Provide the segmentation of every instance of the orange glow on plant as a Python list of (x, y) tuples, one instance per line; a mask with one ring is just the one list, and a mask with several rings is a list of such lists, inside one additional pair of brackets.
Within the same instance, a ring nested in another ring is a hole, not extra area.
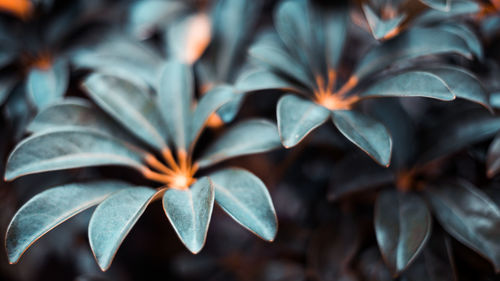
[(210, 42), (211, 38), (211, 25), (209, 17), (205, 13), (201, 13), (193, 17), (190, 21), (189, 26), (187, 32), (187, 38), (185, 54), (184, 58), (187, 63), (191, 64), (198, 60), (205, 50)]
[(144, 159), (145, 163), (151, 168), (145, 167), (143, 171), (143, 176), (148, 179), (165, 184), (170, 188), (185, 189), (189, 188), (196, 180), (193, 176), (198, 169), (198, 165), (192, 163), (191, 157), (183, 150), (179, 150), (177, 154), (177, 162), (173, 156), (169, 148), (163, 151), (163, 156), (167, 166), (151, 154), (147, 154)]
[(0, 10), (3, 11), (14, 14), (20, 18), (25, 19), (31, 14), (33, 6), (30, 0), (0, 0)]
[(47, 54), (48, 53), (44, 53), (34, 58), (32, 65), (32, 66), (39, 69), (44, 70), (45, 70), (49, 69), (52, 65), (52, 59), (51, 55)]
[(317, 103), (331, 110), (346, 110), (351, 109), (352, 105), (360, 99), (356, 96), (346, 97), (346, 94), (353, 88), (357, 85), (358, 81), (357, 77), (353, 76), (336, 92), (334, 90), (336, 83), (336, 72), (332, 69), (330, 69), (328, 75), (328, 79), (325, 84), (323, 77), (317, 75), (316, 79), (318, 90), (314, 94), (316, 103)]

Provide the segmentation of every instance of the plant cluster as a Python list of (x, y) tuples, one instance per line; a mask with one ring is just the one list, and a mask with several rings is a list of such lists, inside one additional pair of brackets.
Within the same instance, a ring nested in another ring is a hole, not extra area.
[(168, 278), (197, 280), (496, 280), (500, 271), (500, 123), (500, 1), (493, 0), (358, 0), (346, 1), (298, 0), (265, 1), (235, 0), (4, 0), (0, 0), (0, 170), (5, 180), (0, 184), (0, 231), (5, 234), (5, 251), (0, 258), (0, 276), (8, 280), (154, 280)]

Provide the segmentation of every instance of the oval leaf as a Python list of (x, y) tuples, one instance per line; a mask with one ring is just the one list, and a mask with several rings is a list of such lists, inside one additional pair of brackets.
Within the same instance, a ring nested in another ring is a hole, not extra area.
[(213, 208), (215, 194), (213, 185), (208, 178), (205, 177), (198, 180), (186, 190), (174, 189), (170, 189), (166, 191), (163, 197), (163, 207), (168, 218), (177, 234), (186, 247), (194, 254), (198, 253), (204, 246), (211, 216)]
[(332, 112), (332, 118), (335, 125), (343, 135), (369, 155), (380, 164), (384, 166), (389, 166), (391, 157), (392, 145), (392, 141), (389, 133), (383, 124), (361, 113), (350, 110), (339, 110)]
[(382, 254), (387, 265), (394, 275), (398, 275), (410, 265), (422, 250), (429, 238), (431, 233), (431, 216), (427, 206), (420, 196), (412, 193), (402, 193), (395, 190), (389, 190), (381, 192), (376, 201), (374, 222), (377, 241)]
[(31, 199), (20, 208), (15, 215), (9, 225), (6, 235), (6, 247), (7, 253), (10, 263), (17, 263), (22, 254), (38, 239), (52, 229), (77, 214), (99, 203), (112, 193), (123, 188), (131, 186), (126, 183), (115, 181), (99, 181), (94, 182), (75, 184), (69, 184), (53, 188), (40, 193)]
[(239, 123), (231, 128), (221, 137), (212, 144), (208, 148), (203, 155), (198, 161), (199, 167), (206, 167), (233, 157), (264, 152), (274, 149), (281, 146), (280, 138), (278, 134), (277, 127), (271, 122), (261, 119), (253, 119)]
[(7, 164), (5, 175), (5, 180), (11, 180), (24, 175), (65, 169), (106, 165), (117, 165), (126, 166), (141, 170), (143, 166), (141, 164), (142, 155), (124, 143), (107, 135), (95, 131), (80, 129), (64, 129), (38, 134), (30, 137), (19, 143), (10, 155)]
[(57, 61), (47, 69), (33, 68), (28, 75), (26, 86), (28, 95), (34, 104), (38, 109), (43, 108), (55, 101), (62, 98), (67, 89), (69, 82), (69, 72), (67, 62), (61, 59)]
[(220, 171), (214, 173), (209, 176), (215, 188), (215, 200), (230, 216), (243, 226), (263, 239), (269, 241), (273, 241), (276, 235), (278, 226), (277, 219), (272, 201), (268, 191), (263, 182), (257, 177), (246, 170), (233, 168)]
[(312, 102), (298, 97), (294, 95), (286, 95), (279, 99), (277, 107), (277, 118), (278, 128), (282, 143), (286, 148), (290, 148), (296, 145), (308, 134), (317, 127), (324, 123), (328, 117), (330, 112), (329, 110)]
[(235, 88), (242, 92), (252, 92), (257, 91), (277, 89), (285, 91), (289, 91), (299, 93), (306, 93), (310, 92), (290, 81), (269, 70), (258, 69), (244, 73), (238, 77)]

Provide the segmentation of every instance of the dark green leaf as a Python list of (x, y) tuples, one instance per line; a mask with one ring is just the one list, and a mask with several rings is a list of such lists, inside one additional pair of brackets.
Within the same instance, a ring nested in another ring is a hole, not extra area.
[(274, 149), (281, 146), (281, 143), (277, 128), (273, 123), (262, 119), (254, 119), (241, 122), (231, 128), (221, 137), (208, 147), (206, 151), (198, 161), (200, 167), (206, 167), (233, 157), (264, 152)]
[(373, 119), (361, 113), (350, 110), (339, 110), (332, 112), (332, 119), (335, 125), (343, 135), (369, 155), (377, 162), (384, 166), (389, 166), (391, 157), (392, 143), (390, 135), (384, 125)]
[(99, 181), (86, 183), (65, 185), (53, 188), (40, 193), (31, 199), (21, 207), (13, 218), (7, 230), (6, 239), (6, 247), (9, 260), (12, 263), (17, 263), (22, 254), (38, 239), (52, 229), (77, 214), (99, 203), (112, 193), (123, 188), (131, 186), (126, 183), (115, 181)]
[(90, 245), (94, 255), (102, 271), (108, 270), (119, 247), (132, 228), (143, 213), (148, 205), (156, 194), (156, 190), (146, 187), (132, 187), (115, 193), (107, 198), (97, 207), (92, 216), (89, 223), (88, 233)]
[(204, 246), (214, 203), (214, 187), (208, 178), (205, 177), (197, 180), (192, 186), (184, 190), (172, 188), (166, 191), (163, 197), (163, 207), (168, 218), (177, 234), (186, 247), (194, 254), (198, 253)]
[(43, 108), (55, 101), (61, 99), (66, 91), (69, 83), (69, 70), (66, 61), (61, 59), (57, 61), (47, 69), (32, 68), (28, 76), (26, 85), (28, 94), (31, 100), (38, 109)]
[(117, 165), (126, 166), (141, 170), (143, 166), (141, 164), (142, 154), (118, 140), (96, 131), (81, 129), (65, 129), (51, 131), (35, 135), (28, 138), (19, 143), (10, 155), (7, 164), (5, 175), (5, 180), (12, 180), (21, 176), (49, 171), (93, 166), (108, 165)]
[(457, 182), (438, 185), (428, 188), (426, 193), (432, 206), (435, 215), (444, 229), (459, 241), (488, 259), (494, 265), (496, 272), (500, 272), (500, 210), (496, 204), (485, 194), (480, 190), (469, 183), (464, 181)]
[(253, 174), (245, 170), (232, 168), (219, 171), (214, 173), (209, 176), (215, 188), (215, 201), (234, 219), (243, 226), (263, 239), (269, 241), (273, 241), (276, 235), (278, 224), (273, 204), (270, 196), (263, 182)]
[(277, 119), (278, 127), (282, 143), (286, 148), (290, 148), (296, 145), (308, 134), (317, 127), (324, 123), (329, 116), (329, 110), (308, 100), (300, 98), (294, 95), (284, 95), (279, 101), (277, 107)]
[(388, 190), (380, 193), (376, 201), (374, 222), (377, 241), (385, 261), (390, 270), (397, 276), (408, 267), (420, 253), (425, 245), (431, 234), (431, 216), (427, 206), (421, 197), (413, 193), (402, 193), (395, 190)]

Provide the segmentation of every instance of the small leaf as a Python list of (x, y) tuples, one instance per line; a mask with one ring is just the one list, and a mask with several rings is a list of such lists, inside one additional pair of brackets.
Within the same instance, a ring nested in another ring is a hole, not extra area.
[(402, 22), (406, 17), (406, 14), (399, 15), (393, 18), (386, 20), (382, 20), (371, 8), (368, 4), (363, 4), (362, 8), (368, 23), (370, 27), (371, 32), (375, 39), (379, 40), (384, 38), (388, 34), (394, 30), (396, 30)]
[(296, 145), (308, 134), (317, 127), (324, 123), (329, 116), (329, 110), (310, 101), (298, 97), (294, 95), (284, 95), (279, 101), (277, 107), (277, 119), (278, 127), (282, 143), (286, 148), (290, 148)]
[(140, 171), (143, 167), (141, 163), (142, 156), (140, 152), (135, 150), (124, 143), (107, 135), (94, 131), (82, 129), (62, 129), (43, 133), (32, 136), (19, 143), (10, 155), (7, 164), (5, 175), (5, 180), (12, 180), (21, 176), (49, 171), (95, 166), (108, 165), (118, 165), (131, 167)]
[(166, 147), (165, 139), (167, 133), (162, 130), (164, 126), (162, 122), (161, 116), (152, 97), (143, 89), (132, 83), (120, 78), (106, 74), (94, 73), (87, 77), (83, 85), (84, 88), (91, 97), (100, 107), (114, 118), (118, 122), (139, 138), (156, 149), (161, 150)]
[(201, 132), (209, 116), (222, 106), (228, 102), (236, 95), (233, 88), (228, 86), (218, 86), (208, 92), (202, 96), (198, 103), (194, 112), (191, 120), (190, 133), (190, 138), (189, 142), (192, 146), (196, 140)]
[(88, 234), (90, 245), (94, 255), (102, 271), (108, 270), (119, 247), (132, 228), (143, 213), (148, 205), (156, 194), (156, 190), (146, 187), (132, 187), (115, 193), (104, 200), (96, 209), (92, 215), (89, 223)]
[(450, 183), (433, 186), (428, 188), (426, 194), (429, 199), (435, 215), (444, 229), (459, 241), (488, 259), (494, 266), (497, 273), (500, 271), (500, 210), (494, 202), (485, 194), (480, 190), (469, 183), (464, 181), (459, 181), (454, 183)]
[(228, 123), (234, 120), (236, 117), (244, 101), (246, 94), (244, 93), (239, 92), (234, 94), (232, 99), (228, 102), (223, 105), (218, 109), (216, 113), (221, 119), (224, 123)]
[(278, 133), (277, 127), (271, 122), (261, 119), (253, 119), (239, 123), (231, 128), (221, 137), (208, 147), (206, 151), (198, 161), (199, 167), (206, 167), (230, 158), (245, 155), (265, 152), (281, 146), (281, 142)]
[(193, 97), (193, 79), (191, 69), (187, 65), (174, 61), (168, 61), (163, 68), (160, 80), (159, 97), (160, 111), (162, 112), (165, 123), (169, 131), (169, 135), (178, 150), (182, 150), (186, 151), (189, 145), (189, 127), (191, 115), (191, 108)]
[(388, 78), (379, 80), (365, 90), (363, 90), (359, 96), (363, 98), (384, 97), (394, 96), (399, 97), (426, 97), (449, 101), (455, 99), (455, 96), (445, 82), (438, 76), (429, 72), (419, 71), (409, 71), (394, 75)]
[(390, 135), (384, 125), (373, 119), (361, 113), (350, 110), (339, 110), (332, 112), (332, 119), (335, 125), (343, 135), (369, 155), (380, 164), (384, 166), (389, 166), (391, 156), (392, 144)]
[(22, 206), (15, 215), (9, 225), (6, 236), (6, 249), (10, 263), (17, 263), (22, 254), (38, 239), (52, 229), (77, 214), (99, 203), (112, 193), (123, 188), (129, 187), (129, 184), (117, 181), (98, 181), (86, 183), (69, 184), (49, 189), (38, 194)]
[(278, 224), (273, 204), (268, 191), (263, 182), (253, 174), (245, 170), (233, 168), (219, 171), (214, 173), (209, 176), (215, 188), (215, 201), (234, 219), (243, 226), (263, 239), (269, 241), (273, 241), (276, 235)]
[(254, 70), (244, 73), (238, 77), (235, 86), (239, 92), (252, 92), (266, 90), (279, 89), (283, 91), (289, 91), (297, 93), (308, 93), (309, 91), (269, 70), (261, 69)]
[(214, 187), (208, 178), (205, 177), (198, 180), (186, 190), (174, 189), (173, 188), (166, 191), (163, 197), (163, 207), (168, 218), (177, 234), (186, 247), (194, 254), (198, 253), (204, 246), (214, 203)]
[(34, 68), (29, 72), (26, 86), (28, 95), (35, 106), (39, 109), (46, 107), (49, 104), (62, 98), (67, 89), (69, 82), (69, 73), (68, 66), (65, 60), (61, 59), (57, 61), (47, 69)]
[(374, 222), (377, 241), (385, 261), (390, 270), (397, 276), (410, 265), (420, 253), (425, 245), (431, 234), (431, 216), (427, 206), (421, 197), (413, 193), (402, 193), (395, 190), (388, 190), (380, 193), (375, 204), (375, 215)]

